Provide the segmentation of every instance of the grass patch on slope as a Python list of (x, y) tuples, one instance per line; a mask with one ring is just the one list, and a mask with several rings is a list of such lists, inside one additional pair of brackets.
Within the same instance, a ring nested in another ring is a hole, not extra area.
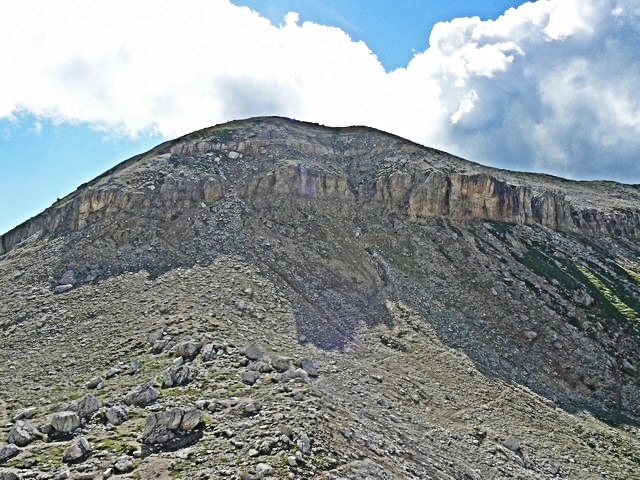
[(629, 320), (640, 322), (640, 316), (637, 311), (632, 308), (628, 305), (619, 297), (596, 275), (588, 268), (581, 264), (576, 264), (576, 267), (613, 307), (624, 317)]
[(616, 265), (620, 268), (634, 281), (638, 284), (640, 284), (640, 269), (637, 265), (633, 265), (623, 260), (616, 260)]
[(574, 262), (567, 258), (559, 258), (553, 255), (545, 245), (533, 242), (522, 256), (516, 256), (519, 262), (539, 276), (555, 282), (565, 298), (571, 299), (575, 291), (583, 288), (595, 299), (597, 314), (602, 318), (627, 322), (631, 321), (640, 326), (640, 301), (626, 285), (629, 279), (635, 280), (634, 273), (640, 276), (631, 266), (627, 265), (623, 268), (621, 261), (615, 262), (614, 266), (616, 271), (612, 272), (591, 263), (588, 266)]

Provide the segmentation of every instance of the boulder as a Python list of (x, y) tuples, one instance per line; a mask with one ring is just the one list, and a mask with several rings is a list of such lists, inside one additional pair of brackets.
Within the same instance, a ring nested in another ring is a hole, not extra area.
[(287, 357), (286, 357), (278, 356), (280, 357), (276, 357), (271, 360), (271, 364), (274, 369), (279, 372), (284, 372), (290, 368), (291, 366), (291, 359)]
[(34, 439), (34, 435), (35, 431), (26, 421), (22, 420), (17, 420), (14, 424), (9, 433), (8, 440), (8, 444), (14, 444), (19, 447), (23, 447), (31, 443)]
[(98, 388), (101, 384), (105, 384), (104, 383), (103, 377), (97, 376), (91, 379), (87, 382), (86, 387), (90, 389), (94, 389)]
[(139, 359), (133, 359), (131, 363), (130, 370), (129, 368), (128, 374), (133, 375), (138, 374), (142, 366), (142, 361)]
[(62, 293), (63, 293), (72, 289), (73, 287), (73, 285), (69, 284), (62, 284), (64, 285), (59, 285), (55, 287), (54, 286), (53, 292), (57, 294)]
[(199, 341), (191, 340), (178, 343), (172, 350), (175, 356), (179, 356), (184, 358), (186, 360), (193, 360), (198, 354), (202, 348), (202, 345)]
[(514, 452), (518, 452), (520, 449), (520, 444), (518, 440), (515, 436), (511, 435), (505, 439), (504, 444), (508, 449)]
[(147, 338), (148, 342), (152, 345), (156, 343), (158, 340), (162, 340), (165, 336), (165, 334), (163, 330), (158, 330), (149, 334)]
[(135, 466), (133, 460), (130, 456), (126, 455), (122, 455), (115, 460), (113, 466), (114, 464), (114, 470), (119, 474), (129, 473), (135, 469)]
[(14, 444), (10, 443), (0, 447), (0, 464), (18, 455), (19, 451), (18, 447)]
[(105, 415), (108, 422), (112, 425), (116, 426), (122, 424), (126, 418), (128, 414), (128, 408), (120, 405), (109, 407), (106, 411)]
[(291, 379), (294, 380), (308, 381), (309, 377), (309, 374), (305, 369), (301, 368), (295, 368), (291, 374)]
[(113, 366), (109, 368), (105, 375), (105, 378), (108, 379), (112, 378), (121, 373), (121, 368), (117, 366)]
[(78, 414), (80, 418), (84, 419), (88, 419), (95, 413), (99, 411), (101, 404), (99, 400), (93, 394), (89, 393), (78, 402)]
[(76, 273), (72, 270), (66, 270), (62, 275), (58, 281), (58, 284), (69, 284), (73, 285), (77, 283), (78, 281), (78, 277)]
[(185, 410), (180, 424), (180, 429), (182, 430), (189, 431), (194, 429), (201, 423), (203, 415), (202, 411), (194, 409)]
[(274, 376), (274, 380), (286, 383), (293, 380), (299, 380), (305, 382), (309, 380), (309, 375), (304, 369), (300, 368), (294, 368), (292, 367), (285, 371)]
[(72, 432), (80, 427), (80, 418), (76, 412), (70, 411), (63, 411), (54, 414), (51, 418), (51, 426), (56, 432), (63, 433), (68, 433)]
[(311, 359), (303, 358), (305, 359), (301, 359), (300, 363), (300, 367), (306, 371), (310, 377), (318, 377), (319, 375), (318, 371), (313, 362)]
[(192, 409), (174, 408), (164, 411), (151, 413), (146, 417), (142, 435), (142, 441), (146, 444), (162, 444), (170, 442), (182, 434), (188, 433), (193, 430), (201, 423), (203, 414), (202, 410)]
[(129, 392), (125, 396), (124, 400), (127, 405), (133, 405), (143, 407), (149, 405), (157, 400), (159, 396), (158, 391), (149, 383), (145, 383), (135, 387)]
[(162, 353), (167, 346), (169, 342), (167, 339), (159, 339), (161, 340), (156, 340), (152, 345), (151, 349), (151, 353), (155, 354), (159, 354)]
[(259, 379), (260, 375), (257, 371), (249, 370), (242, 375), (242, 382), (248, 385), (254, 385), (258, 379)]
[(312, 440), (310, 438), (306, 433), (302, 433), (298, 439), (297, 442), (298, 449), (305, 455), (310, 455), (312, 451), (311, 448), (312, 444)]
[(37, 410), (38, 409), (34, 407), (30, 407), (28, 408), (20, 409), (15, 412), (12, 418), (12, 421), (15, 422), (19, 420), (31, 419), (35, 414)]
[(255, 470), (259, 477), (260, 478), (268, 477), (273, 475), (274, 471), (274, 468), (270, 465), (266, 463), (259, 463), (255, 466)]
[(251, 370), (261, 373), (269, 373), (273, 371), (273, 367), (268, 363), (260, 360), (256, 361), (252, 361), (247, 367), (250, 371)]
[(249, 417), (252, 416), (256, 415), (260, 412), (261, 408), (261, 404), (257, 401), (250, 401), (246, 403), (245, 403), (242, 409), (244, 415)]
[(176, 408), (161, 412), (153, 413), (146, 417), (142, 435), (143, 442), (148, 444), (167, 443), (175, 437), (175, 433), (179, 428), (184, 412), (181, 408)]
[(251, 344), (244, 349), (244, 355), (250, 360), (254, 361), (259, 360), (262, 356), (262, 352), (255, 344)]
[(203, 361), (207, 362), (211, 360), (215, 357), (216, 353), (216, 346), (210, 343), (205, 345), (202, 349), (202, 353)]
[(89, 443), (85, 437), (79, 437), (70, 447), (65, 450), (62, 460), (66, 463), (73, 463), (82, 461), (86, 459), (89, 455), (91, 451), (91, 447)]
[(163, 388), (167, 388), (184, 385), (188, 383), (192, 380), (192, 374), (190, 366), (187, 364), (180, 365), (174, 365), (168, 368), (163, 374)]

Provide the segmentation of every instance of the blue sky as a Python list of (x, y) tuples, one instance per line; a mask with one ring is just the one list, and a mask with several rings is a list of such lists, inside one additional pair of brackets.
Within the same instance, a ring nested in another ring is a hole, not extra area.
[(509, 8), (524, 4), (525, 0), (401, 0), (393, 2), (386, 0), (352, 1), (348, 0), (271, 0), (235, 0), (236, 5), (247, 6), (257, 11), (277, 25), (281, 23), (288, 12), (294, 11), (300, 13), (300, 21), (310, 21), (325, 25), (339, 27), (350, 35), (353, 40), (365, 42), (377, 56), (387, 71), (406, 66), (416, 52), (423, 51), (428, 45), (429, 35), (434, 24), (441, 21), (447, 21), (457, 17), (478, 16), (484, 19), (496, 18), (501, 15)]
[(640, 82), (640, 8), (635, 0), (539, 0), (535, 2), (496, 0), (401, 0), (397, 1), (291, 0), (153, 0), (97, 0), (93, 2), (28, 0), (0, 4), (0, 177), (0, 234), (12, 228), (110, 167), (169, 138), (224, 121), (258, 115), (283, 115), (330, 125), (367, 124), (476, 161), (499, 167), (550, 173), (577, 179), (605, 178), (640, 184), (640, 99), (636, 90)]

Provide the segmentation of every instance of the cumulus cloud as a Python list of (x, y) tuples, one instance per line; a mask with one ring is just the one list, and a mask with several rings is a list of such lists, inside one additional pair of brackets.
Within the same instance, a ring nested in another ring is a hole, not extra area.
[(282, 115), (333, 125), (366, 124), (478, 161), (502, 167), (550, 172), (575, 178), (612, 178), (640, 183), (640, 96), (636, 95), (640, 80), (640, 10), (635, 0), (540, 0), (509, 10), (498, 19), (460, 18), (434, 26), (429, 46), (405, 67), (388, 73), (365, 43), (355, 42), (341, 29), (305, 22), (290, 12), (278, 26), (249, 9), (238, 7), (226, 0), (146, 1), (23, 0), (0, 5), (0, 65), (0, 118), (24, 112), (59, 121), (86, 122), (99, 128), (131, 135), (149, 131), (174, 136), (223, 121), (257, 115)]
[[(447, 48), (454, 52), (446, 54), (446, 60), (438, 62), (445, 66), (441, 79), (449, 77), (455, 87), (447, 89), (453, 103), (445, 108), (458, 108), (452, 117), (452, 125), (446, 132), (448, 147), (471, 158), (505, 167), (549, 172), (576, 178), (614, 178), (625, 181), (640, 182), (640, 100), (632, 85), (640, 85), (640, 60), (633, 46), (638, 44), (640, 21), (637, 8), (629, 2), (564, 0), (530, 3), (508, 11), (496, 21), (481, 22), (478, 18), (464, 20), (465, 24), (456, 28), (456, 20), (433, 30), (430, 49), (423, 56), (435, 55)], [(491, 72), (490, 81), (462, 52), (471, 48), (487, 48), (503, 51), (504, 57)]]

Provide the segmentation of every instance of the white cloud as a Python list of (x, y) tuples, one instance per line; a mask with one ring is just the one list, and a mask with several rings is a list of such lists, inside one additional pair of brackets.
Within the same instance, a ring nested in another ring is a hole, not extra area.
[(636, 47), (640, 42), (640, 10), (634, 0), (541, 0), (512, 9), (496, 20), (482, 21), (477, 17), (456, 19), (435, 25), (428, 50), (418, 53), (407, 67), (387, 73), (365, 43), (355, 42), (341, 29), (300, 21), (299, 14), (289, 13), (278, 27), (246, 8), (237, 7), (226, 0), (55, 1), (24, 0), (0, 5), (0, 65), (0, 118), (24, 111), (60, 121), (87, 122), (103, 129), (131, 134), (154, 130), (170, 137), (230, 119), (258, 115), (284, 115), (333, 125), (368, 124), (481, 162), (508, 167), (544, 171), (577, 177), (610, 177), (640, 182), (640, 97), (640, 62)]

